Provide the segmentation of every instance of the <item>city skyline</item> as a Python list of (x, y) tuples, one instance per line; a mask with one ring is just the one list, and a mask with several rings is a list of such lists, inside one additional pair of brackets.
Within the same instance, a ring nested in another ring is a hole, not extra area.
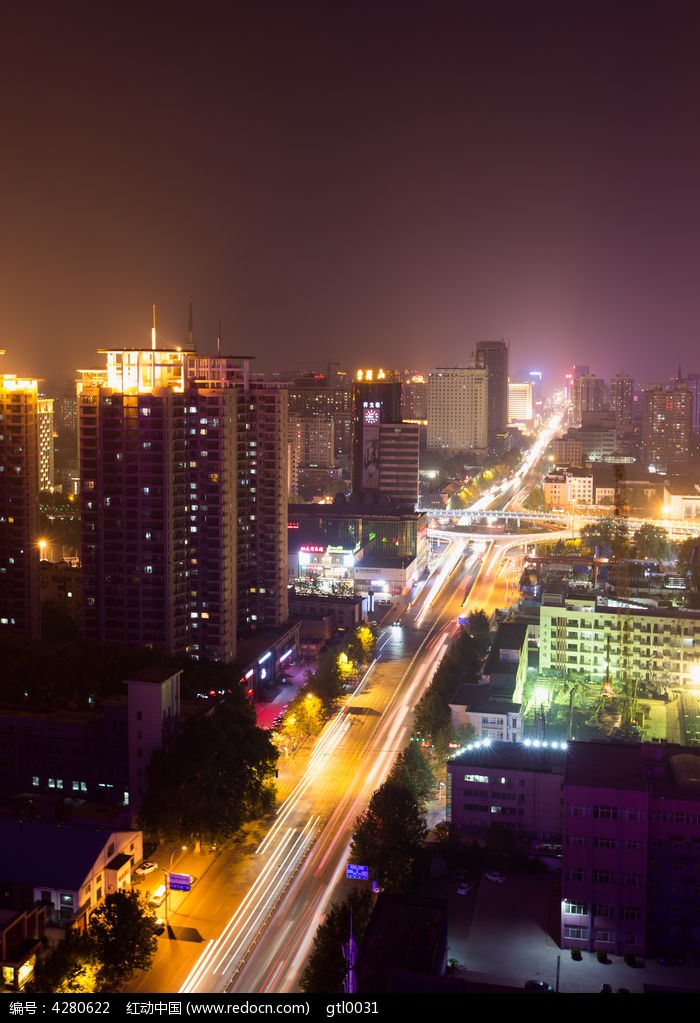
[(98, 349), (149, 346), (152, 308), (156, 306), (159, 347), (186, 343), (191, 307), (198, 351), (253, 356), (257, 369), (290, 371), (339, 362), (348, 370), (379, 363), (396, 370), (467, 366), (478, 341), (503, 339), (509, 344), (512, 380), (539, 368), (551, 390), (574, 364), (586, 363), (599, 378), (627, 372), (639, 387), (700, 370), (694, 334), (699, 311), (693, 271), (700, 255), (697, 180), (700, 156), (692, 127), (700, 100), (700, 11), (685, 0), (618, 5), (540, 0), (528, 7), (504, 0), (485, 9), (468, 3), (349, 5), (203, 3), (194, 17), (157, 2), (111, 9), (74, 0), (66, 8), (44, 3), (7, 12), (8, 55), (0, 72), (5, 89), (2, 278), (4, 371), (39, 378), (75, 377), (77, 369), (96, 366)]

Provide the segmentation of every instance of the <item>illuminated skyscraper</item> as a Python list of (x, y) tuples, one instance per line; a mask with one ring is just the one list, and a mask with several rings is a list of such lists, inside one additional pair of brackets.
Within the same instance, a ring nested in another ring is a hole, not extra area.
[(39, 581), (39, 436), (38, 381), (9, 375), (0, 376), (0, 629), (8, 628), (34, 638), (39, 636), (41, 627)]
[(82, 554), (84, 599), (83, 627), (85, 639), (153, 647), (166, 653), (229, 662), (235, 661), (238, 636), (287, 621), (287, 475), (286, 390), (252, 380), (248, 358), (200, 357), (188, 350), (153, 348), (106, 351), (106, 369), (82, 372), (78, 387)]
[(374, 494), (414, 509), (418, 501), (419, 455), (420, 451), (420, 428), (418, 423), (403, 422), (401, 416), (402, 383), (391, 371), (379, 370), (359, 370), (352, 387), (353, 409), (353, 439), (351, 469), (352, 492), (354, 496)]

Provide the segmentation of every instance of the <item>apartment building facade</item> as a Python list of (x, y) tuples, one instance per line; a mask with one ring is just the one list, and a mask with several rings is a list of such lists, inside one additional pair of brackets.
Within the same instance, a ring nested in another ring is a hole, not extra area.
[(201, 357), (188, 350), (148, 349), (107, 350), (105, 369), (83, 371), (78, 385), (81, 531), (83, 579), (83, 634), (87, 640), (146, 646), (174, 655), (231, 662), (236, 658), (237, 638), (263, 628), (275, 628), (287, 621), (287, 408), (285, 388), (253, 377), (249, 358)]
[(664, 682), (675, 687), (690, 688), (695, 684), (700, 664), (700, 611), (635, 606), (628, 603), (624, 606), (600, 597), (566, 597), (563, 606), (541, 605), (539, 619), (539, 670), (586, 677), (594, 681), (600, 681), (609, 676), (615, 683), (634, 678), (637, 682)]

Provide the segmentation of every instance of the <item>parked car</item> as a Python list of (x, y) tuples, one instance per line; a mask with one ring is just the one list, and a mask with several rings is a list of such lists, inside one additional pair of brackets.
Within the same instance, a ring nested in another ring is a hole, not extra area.
[(458, 886), (457, 890), (457, 894), (462, 895), (467, 895), (473, 888), (473, 882), (463, 882)]
[(160, 917), (154, 917), (155, 931), (157, 935), (161, 935), (164, 933), (166, 925), (164, 920)]
[(485, 873), (485, 877), (490, 880), (496, 883), (501, 884), (505, 883), (506, 878), (504, 873), (499, 870), (490, 870)]
[(553, 986), (547, 982), (540, 980), (536, 980), (532, 979), (525, 982), (524, 986), (525, 990), (547, 993), (548, 992), (553, 992)]
[(135, 868), (135, 874), (139, 876), (146, 876), (158, 869), (158, 864), (153, 861), (145, 861)]

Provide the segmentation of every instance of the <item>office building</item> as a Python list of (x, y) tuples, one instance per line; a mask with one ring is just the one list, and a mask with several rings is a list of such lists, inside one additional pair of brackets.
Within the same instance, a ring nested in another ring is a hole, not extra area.
[(521, 424), (532, 425), (533, 419), (533, 384), (529, 381), (510, 381), (508, 385), (508, 424)]
[(476, 460), (482, 462), (488, 454), (488, 371), (473, 359), (468, 367), (439, 367), (429, 372), (428, 379), (427, 406), (428, 413), (427, 448), (458, 452), (473, 452)]
[(37, 381), (6, 374), (0, 377), (0, 629), (9, 629), (31, 637), (39, 637), (41, 626), (39, 569), (39, 402)]
[(366, 500), (373, 497), (381, 501), (390, 501), (413, 510), (418, 502), (420, 428), (418, 423), (404, 422), (401, 417), (402, 382), (393, 372), (380, 370), (359, 370), (352, 385), (353, 415), (353, 434), (351, 472), (351, 487), (353, 497)]
[(83, 633), (86, 640), (152, 647), (172, 655), (231, 662), (236, 658), (238, 637), (287, 621), (287, 405), (285, 388), (253, 379), (248, 358), (200, 357), (190, 350), (156, 348), (154, 338), (151, 349), (106, 350), (106, 368), (82, 371), (78, 387), (81, 526), (83, 581)]
[(488, 444), (492, 452), (501, 454), (502, 440), (507, 434), (508, 411), (509, 347), (504, 340), (479, 340), (476, 345), (476, 364), (480, 363), (486, 368), (488, 376)]

